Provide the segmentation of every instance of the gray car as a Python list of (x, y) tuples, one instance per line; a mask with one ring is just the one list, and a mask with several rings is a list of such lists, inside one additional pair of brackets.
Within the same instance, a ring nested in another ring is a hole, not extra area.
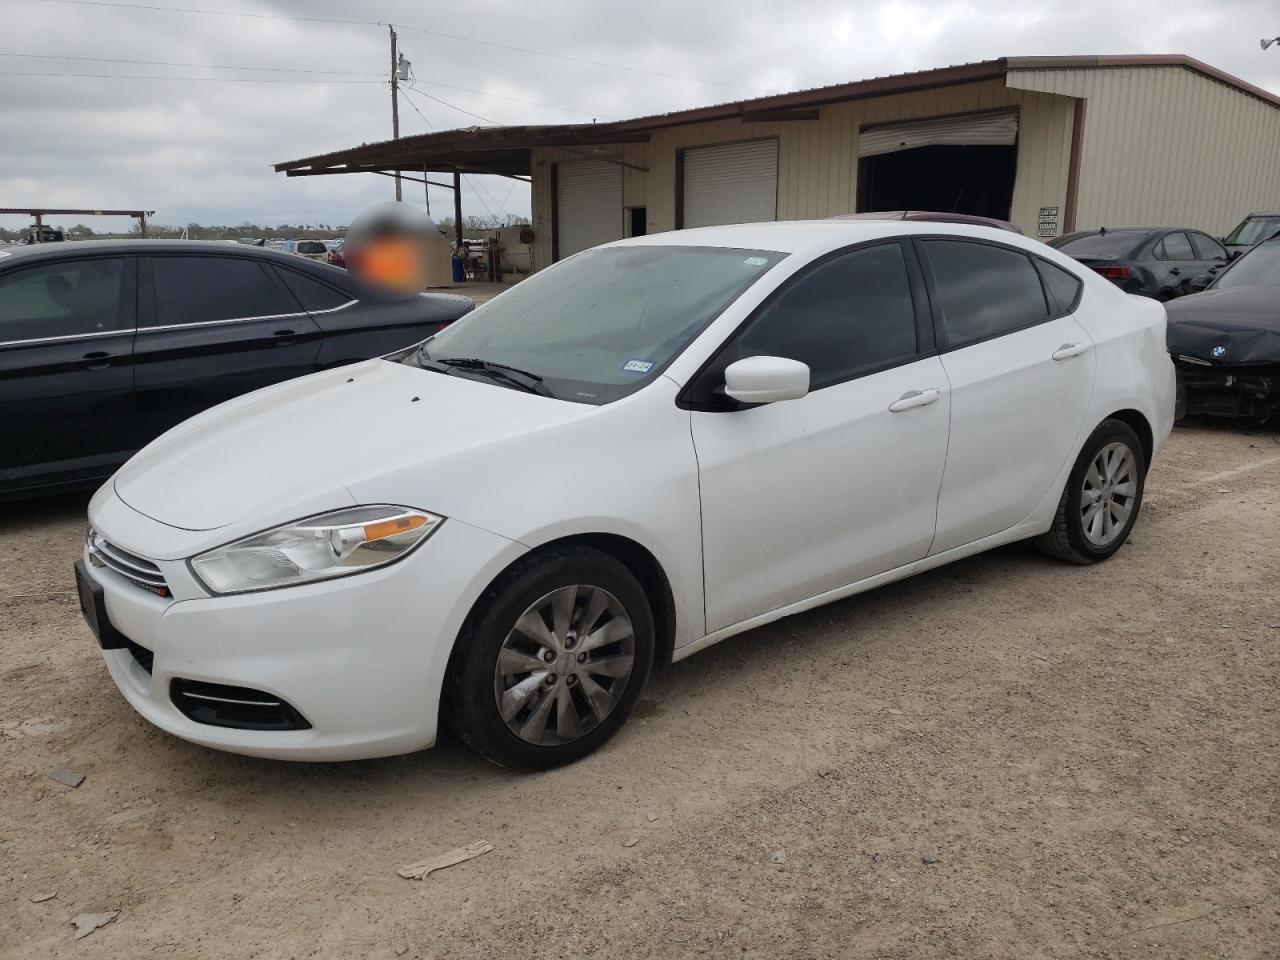
[(1220, 242), (1201, 231), (1183, 227), (1105, 227), (1098, 230), (1069, 233), (1052, 241), (1050, 245), (1092, 269), (1127, 292), (1167, 301), (1194, 291), (1192, 278), (1214, 274), (1229, 262), (1228, 254)]

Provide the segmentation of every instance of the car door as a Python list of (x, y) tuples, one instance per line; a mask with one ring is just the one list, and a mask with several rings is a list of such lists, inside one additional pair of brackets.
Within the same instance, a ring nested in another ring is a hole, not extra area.
[(137, 261), (132, 256), (58, 257), (24, 265), (20, 262), (0, 274), (0, 491), (107, 477), (138, 446), (130, 366), (135, 323)]
[(1215, 277), (1226, 265), (1230, 259), (1225, 248), (1216, 240), (1206, 234), (1196, 231), (1188, 231), (1187, 235), (1193, 247), (1197, 260), (1197, 276)]
[(1210, 264), (1199, 259), (1186, 234), (1181, 231), (1174, 231), (1165, 235), (1155, 247), (1155, 255), (1161, 272), (1159, 289), (1154, 292), (1158, 299), (1168, 299), (1186, 294), (1190, 290), (1189, 283), (1194, 276), (1207, 273)]
[(135, 390), (140, 430), (147, 441), (180, 422), (216, 404), (248, 392), (314, 371), (323, 333), (286, 286), (259, 257), (250, 256), (175, 253), (148, 257), (142, 265), (143, 292), (135, 351)]
[[(923, 281), (909, 245), (892, 240), (846, 250), (823, 259), (791, 279), (751, 316), (696, 378), (687, 393), (700, 483), (707, 627), (708, 633), (925, 557), (934, 533), (935, 510), (947, 443), (949, 391), (927, 322)], [(801, 399), (744, 407), (723, 397), (724, 369), (739, 358), (758, 355), (782, 356), (805, 362), (810, 368), (810, 392)]]
[[(1000, 533), (1026, 518), (1049, 492), (1081, 436), (1092, 395), (1096, 361), (1092, 340), (1073, 317), (1081, 284), (1070, 272), (1020, 250), (985, 241), (931, 238), (917, 241), (935, 311), (935, 333), (951, 392), (950, 440), (937, 511), (937, 531), (930, 554), (937, 554)], [(1076, 293), (1072, 298), (1053, 291), (1053, 285)], [(1053, 281), (1041, 280), (1041, 271)]]

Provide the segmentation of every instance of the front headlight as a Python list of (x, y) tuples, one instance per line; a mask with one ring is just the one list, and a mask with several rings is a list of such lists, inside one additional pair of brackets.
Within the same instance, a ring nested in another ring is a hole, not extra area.
[(388, 564), (410, 552), (439, 526), (443, 518), (421, 511), (399, 506), (381, 505), (350, 508), (303, 519), (214, 549), (193, 558), (189, 565), (200, 581), (214, 594), (227, 594), (283, 587), (352, 574)]

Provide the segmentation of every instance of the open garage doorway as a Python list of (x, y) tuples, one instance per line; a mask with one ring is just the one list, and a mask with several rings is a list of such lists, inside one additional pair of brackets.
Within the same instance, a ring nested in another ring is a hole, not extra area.
[(1016, 113), (1002, 111), (865, 127), (859, 134), (858, 211), (924, 210), (961, 213), (1009, 220), (1016, 171), (1018, 119)]

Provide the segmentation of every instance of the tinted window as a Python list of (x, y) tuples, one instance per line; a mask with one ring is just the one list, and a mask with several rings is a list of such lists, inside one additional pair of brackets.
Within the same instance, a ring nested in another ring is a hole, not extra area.
[(824, 262), (796, 280), (764, 308), (738, 338), (735, 360), (756, 355), (780, 356), (798, 360), (810, 366), (812, 389), (853, 377), (858, 373), (911, 359), (917, 352), (915, 317), (905, 260), (900, 245), (892, 243), (854, 251)]
[(92, 259), (65, 261), (23, 269), (0, 276), (0, 342), (95, 333), (132, 326), (132, 321), (120, 322), (122, 311), (121, 299), (127, 270), (134, 262), (123, 258)]
[(1196, 254), (1196, 258), (1202, 260), (1225, 259), (1226, 255), (1224, 248), (1211, 238), (1206, 235), (1192, 232), (1189, 236)]
[(1280, 231), (1280, 217), (1258, 217), (1256, 218), (1246, 218), (1226, 239), (1226, 243), (1234, 245), (1251, 245), (1274, 236)]
[(1004, 247), (962, 241), (927, 240), (922, 242), (932, 271), (943, 314), (943, 324), (949, 346), (958, 346), (1007, 333), (1047, 319), (1049, 312), (1040, 278), (1027, 255)]
[(1065, 313), (1073, 311), (1082, 288), (1082, 281), (1069, 271), (1042, 259), (1036, 258), (1036, 264), (1054, 303), (1055, 313)]
[(290, 302), (260, 264), (250, 260), (221, 257), (155, 257), (153, 262), (157, 323), (161, 325), (205, 322), (241, 318), (258, 317), (297, 312), (298, 304)]
[(1109, 231), (1104, 234), (1092, 234), (1071, 239), (1055, 244), (1055, 248), (1073, 257), (1085, 257), (1093, 255), (1099, 255), (1123, 257), (1129, 256), (1146, 237), (1146, 233), (1134, 231)]
[(282, 269), (277, 272), (283, 277), (292, 291), (307, 310), (326, 310), (341, 306), (354, 298), (320, 281), (292, 270)]
[(1280, 241), (1269, 241), (1258, 245), (1247, 252), (1228, 269), (1222, 273), (1214, 284), (1213, 289), (1217, 290), (1251, 286), (1263, 286), (1280, 287)]
[(1194, 252), (1185, 234), (1180, 232), (1166, 235), (1161, 243), (1157, 248), (1156, 254), (1159, 259), (1178, 261), (1187, 261), (1196, 259)]

